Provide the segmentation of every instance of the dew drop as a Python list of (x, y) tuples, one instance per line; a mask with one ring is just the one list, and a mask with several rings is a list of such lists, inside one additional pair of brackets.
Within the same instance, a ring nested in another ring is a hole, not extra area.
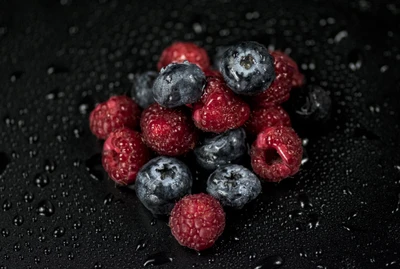
[(153, 254), (149, 256), (148, 256), (143, 265), (145, 267), (150, 266), (161, 265), (172, 262), (173, 260), (171, 257), (167, 256), (168, 255), (164, 252), (161, 252)]
[(40, 174), (36, 174), (34, 178), (34, 183), (37, 187), (42, 188), (48, 185), (50, 181), (48, 176), (46, 175)]
[(275, 269), (281, 267), (284, 263), (284, 259), (280, 256), (269, 256), (259, 261), (255, 267), (253, 268), (256, 269)]
[(42, 216), (50, 216), (54, 214), (54, 205), (48, 200), (43, 200), (39, 202), (37, 206), (37, 213)]

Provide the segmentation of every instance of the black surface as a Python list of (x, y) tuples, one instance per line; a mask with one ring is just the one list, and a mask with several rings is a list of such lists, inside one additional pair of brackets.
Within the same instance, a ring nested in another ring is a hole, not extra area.
[[(383, 1), (305, 1), (269, 1), (233, 3), (227, 0), (209, 3), (202, 1), (108, 1), (49, 0), (45, 1), (2, 1), (0, 5), (0, 206), (0, 268), (140, 268), (145, 264), (170, 262), (158, 268), (253, 268), (263, 262), (266, 268), (337, 268), (399, 268), (400, 232), (400, 157), (399, 118), (400, 5)], [(213, 248), (200, 254), (179, 246), (172, 237), (165, 221), (153, 219), (130, 190), (118, 189), (105, 177), (99, 164), (100, 145), (90, 133), (88, 127), (88, 113), (96, 101), (102, 101), (112, 94), (128, 92), (131, 86), (130, 79), (134, 73), (155, 67), (156, 60), (164, 47), (174, 40), (195, 40), (212, 54), (217, 45), (226, 45), (238, 40), (254, 40), (282, 49), (290, 48), (292, 56), (298, 61), (310, 84), (314, 83), (331, 92), (334, 108), (331, 121), (323, 128), (296, 128), (309, 142), (306, 148), (310, 159), (297, 176), (278, 185), (266, 185), (259, 199), (241, 212), (228, 212), (226, 231)]]

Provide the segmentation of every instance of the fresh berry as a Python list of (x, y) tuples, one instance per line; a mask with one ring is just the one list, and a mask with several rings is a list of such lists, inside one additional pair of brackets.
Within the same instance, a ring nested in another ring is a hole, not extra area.
[(224, 55), (220, 64), (220, 70), (228, 86), (237, 94), (250, 95), (257, 95), (267, 90), (275, 78), (275, 73), (274, 69), (273, 58), (264, 46), (256, 42), (241, 42), (225, 51)]
[(250, 109), (248, 105), (232, 92), (220, 78), (214, 77), (208, 77), (206, 86), (204, 93), (199, 102), (194, 105), (193, 114), (193, 119), (196, 126), (203, 131), (210, 132), (221, 133), (231, 129), (237, 128), (243, 125), (249, 117), (250, 113)]
[(285, 57), (281, 55), (276, 55), (272, 54), (274, 57), (274, 65), (276, 76), (275, 80), (273, 82), (267, 90), (256, 96), (251, 98), (251, 102), (253, 106), (262, 107), (267, 107), (279, 105), (288, 100), (290, 96), (290, 92), (292, 88), (292, 80), (294, 72), (294, 68), (288, 64)]
[(127, 185), (132, 184), (135, 180), (139, 169), (149, 160), (150, 156), (149, 150), (142, 141), (141, 135), (137, 132), (126, 128), (122, 128), (111, 133), (108, 137), (103, 146), (102, 163), (105, 170), (113, 181), (121, 185)]
[(282, 107), (278, 106), (272, 106), (267, 108), (259, 107), (252, 110), (249, 120), (245, 123), (245, 129), (251, 134), (256, 135), (265, 129), (270, 127), (277, 126), (291, 126), (290, 118), (286, 111)]
[(246, 133), (242, 128), (238, 128), (226, 132), (211, 138), (207, 138), (203, 141), (202, 145), (194, 149), (194, 153), (196, 158), (197, 163), (202, 167), (207, 170), (214, 170), (219, 167), (223, 165), (240, 162), (243, 158), (243, 157), (247, 152), (246, 137)]
[(181, 63), (185, 61), (188, 61), (199, 66), (203, 70), (207, 70), (210, 66), (210, 61), (206, 51), (203, 49), (192, 43), (186, 42), (176, 42), (171, 45), (164, 50), (157, 65), (158, 70), (160, 70), (168, 65), (172, 63)]
[(139, 170), (135, 184), (135, 189), (137, 196), (144, 206), (155, 215), (160, 215), (169, 214), (176, 202), (186, 195), (191, 193), (192, 181), (192, 176), (188, 167), (182, 162), (175, 158), (171, 157), (160, 156), (151, 160)]
[(281, 59), (287, 63), (287, 64), (293, 68), (293, 75), (291, 80), (292, 82), (292, 87), (299, 87), (303, 85), (304, 83), (304, 75), (300, 73), (297, 63), (289, 56), (286, 54), (280, 51), (276, 50), (277, 51), (272, 51), (271, 54), (274, 58), (283, 58)]
[(265, 180), (273, 182), (278, 182), (283, 179), (293, 175), (297, 173), (301, 164), (303, 147), (301, 140), (292, 128), (283, 126), (277, 126), (275, 127), (271, 127), (259, 133), (255, 142), (253, 143), (251, 151), (251, 164), (255, 173)]
[(162, 107), (159, 104), (155, 103), (143, 111), (140, 124), (144, 140), (149, 147), (161, 155), (176, 156), (186, 153), (194, 148), (198, 139), (198, 133), (189, 116), (185, 113), (184, 108), (170, 109)]
[(169, 224), (172, 234), (180, 244), (189, 248), (199, 251), (212, 247), (225, 228), (225, 214), (221, 205), (216, 199), (209, 195), (201, 193), (201, 194), (188, 195), (176, 203), (171, 213)]
[(110, 133), (118, 129), (125, 127), (133, 129), (138, 126), (141, 112), (139, 107), (133, 100), (126, 96), (113, 96), (105, 102), (98, 104), (92, 112), (91, 111), (89, 122), (90, 120), (90, 128), (92, 132), (97, 138), (102, 139), (106, 139)]
[(153, 86), (154, 82), (158, 75), (158, 73), (153, 71), (147, 71), (147, 72), (140, 74), (139, 74), (135, 76), (131, 93), (133, 98), (140, 107), (144, 109), (148, 107), (150, 105), (155, 102), (152, 91)]
[(153, 95), (156, 102), (165, 107), (171, 108), (197, 102), (200, 98), (203, 92), (204, 86), (206, 82), (206, 78), (202, 70), (197, 65), (187, 62), (181, 63), (173, 63), (162, 69), (153, 86)]
[(261, 193), (261, 184), (257, 176), (249, 170), (243, 166), (234, 164), (221, 167), (214, 171), (209, 177), (207, 183), (207, 192), (215, 198), (224, 206), (240, 209), (246, 204), (255, 199)]
[(330, 116), (331, 111), (332, 103), (329, 93), (325, 90), (318, 86), (311, 86), (304, 89), (300, 90), (296, 97), (294, 101), (295, 110), (295, 114), (296, 118), (309, 121), (316, 122), (324, 122), (328, 120)]

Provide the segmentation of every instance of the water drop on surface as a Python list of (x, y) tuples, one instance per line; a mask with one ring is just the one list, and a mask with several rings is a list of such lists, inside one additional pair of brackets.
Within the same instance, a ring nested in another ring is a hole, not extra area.
[(149, 256), (147, 258), (143, 265), (144, 267), (157, 265), (161, 265), (172, 262), (173, 260), (172, 258), (167, 256), (165, 252), (158, 252), (160, 253), (156, 253)]
[(47, 69), (47, 74), (50, 75), (55, 74), (68, 73), (69, 71), (70, 70), (66, 67), (61, 65), (50, 65)]
[(104, 177), (104, 170), (102, 166), (102, 157), (101, 153), (97, 153), (95, 154), (85, 161), (86, 168), (89, 173), (91, 177), (97, 181), (102, 181)]
[(299, 203), (301, 208), (308, 208), (313, 207), (313, 205), (310, 200), (308, 196), (306, 194), (302, 193), (300, 195), (299, 193), (298, 200)]
[(111, 193), (110, 193), (106, 195), (103, 201), (104, 206), (105, 205), (109, 205), (113, 202), (114, 198), (114, 195)]
[(54, 214), (54, 205), (48, 200), (43, 200), (39, 202), (37, 206), (37, 213), (42, 216), (50, 216)]
[(24, 199), (25, 202), (29, 203), (33, 201), (34, 199), (34, 194), (28, 191), (24, 194), (23, 200)]
[(14, 217), (13, 221), (14, 225), (19, 226), (21, 226), (24, 222), (24, 218), (20, 215), (18, 215)]
[(136, 246), (136, 251), (139, 251), (144, 249), (147, 245), (147, 241), (143, 239), (142, 239), (140, 240), (139, 240)]
[(25, 73), (21, 71), (16, 71), (14, 72), (10, 75), (10, 81), (14, 83), (15, 82)]
[(284, 259), (280, 256), (269, 256), (271, 257), (267, 257), (258, 262), (254, 269), (275, 269), (281, 267), (284, 263)]
[(53, 232), (53, 236), (57, 238), (61, 237), (65, 234), (65, 230), (66, 231), (64, 227), (56, 227)]
[(11, 209), (12, 205), (12, 203), (8, 200), (7, 199), (3, 201), (3, 207), (2, 205), (3, 211), (9, 211), (7, 210)]
[(353, 71), (359, 70), (362, 66), (363, 60), (363, 55), (361, 51), (362, 50), (354, 49), (348, 54), (348, 64), (349, 68)]
[(2, 152), (0, 152), (0, 176), (4, 173), (6, 169), (10, 162), (10, 159), (6, 153)]
[(48, 176), (46, 175), (40, 174), (36, 174), (34, 178), (34, 184), (38, 187), (42, 188), (48, 185), (50, 181)]

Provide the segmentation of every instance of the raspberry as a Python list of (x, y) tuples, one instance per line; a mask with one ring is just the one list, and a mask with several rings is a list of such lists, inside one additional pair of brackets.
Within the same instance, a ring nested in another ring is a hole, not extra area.
[(103, 149), (102, 163), (104, 168), (112, 180), (121, 185), (127, 185), (131, 184), (136, 180), (136, 176), (140, 168), (149, 160), (150, 156), (149, 150), (142, 141), (141, 135), (137, 132), (126, 128), (122, 128), (111, 133), (108, 137), (104, 144)]
[(259, 133), (255, 142), (253, 143), (250, 155), (251, 155), (251, 164), (255, 173), (265, 180), (273, 182), (278, 182), (283, 179), (293, 175), (297, 173), (301, 164), (303, 148), (302, 147), (302, 143), (300, 139), (292, 128), (283, 126), (278, 126), (274, 127), (271, 127)]
[(252, 111), (249, 119), (245, 125), (245, 129), (251, 134), (256, 135), (265, 129), (270, 127), (277, 126), (291, 126), (290, 118), (286, 111), (282, 107), (278, 106), (271, 106), (273, 107), (263, 108), (265, 107), (256, 108)]
[(133, 129), (137, 127), (139, 123), (140, 115), (140, 108), (133, 100), (126, 96), (113, 96), (106, 101), (97, 105), (90, 115), (89, 122), (90, 120), (90, 128), (93, 134), (100, 139), (106, 139), (110, 133), (118, 129), (125, 127)]
[(170, 64), (175, 62), (180, 64), (186, 60), (190, 62), (199, 66), (203, 70), (208, 69), (210, 65), (210, 61), (206, 51), (203, 49), (192, 43), (186, 42), (177, 42), (164, 49), (157, 65), (158, 71)]
[[(289, 56), (281, 51), (278, 50), (271, 52), (271, 54), (274, 58), (281, 58), (282, 61), (286, 62), (286, 64), (293, 68), (293, 73), (291, 81), (293, 87), (299, 87), (303, 85), (304, 83), (304, 75), (300, 73), (297, 63)], [(279, 74), (279, 70), (277, 70), (277, 66), (275, 64), (275, 69)]]
[(161, 155), (175, 156), (184, 154), (193, 149), (197, 143), (198, 137), (197, 131), (191, 120), (182, 108), (170, 109), (162, 107), (158, 104), (154, 104), (143, 111), (141, 121), (140, 123), (144, 140), (149, 147)]
[(292, 87), (292, 80), (294, 71), (293, 67), (289, 65), (284, 57), (280, 55), (276, 55), (270, 54), (274, 56), (274, 66), (276, 75), (275, 79), (271, 85), (267, 90), (256, 96), (251, 98), (251, 103), (255, 106), (260, 106), (267, 107), (279, 105), (288, 100), (290, 96), (290, 92)]
[(178, 202), (176, 204), (171, 213), (169, 224), (172, 234), (180, 244), (189, 248), (200, 251), (211, 247), (222, 233), (225, 226), (225, 214), (221, 205), (216, 199), (209, 195), (203, 193), (186, 196)]
[(194, 105), (193, 114), (193, 119), (196, 126), (203, 131), (219, 133), (242, 126), (247, 120), (249, 118), (250, 112), (249, 106), (231, 91), (221, 79), (217, 77), (208, 77), (205, 89), (200, 101)]

